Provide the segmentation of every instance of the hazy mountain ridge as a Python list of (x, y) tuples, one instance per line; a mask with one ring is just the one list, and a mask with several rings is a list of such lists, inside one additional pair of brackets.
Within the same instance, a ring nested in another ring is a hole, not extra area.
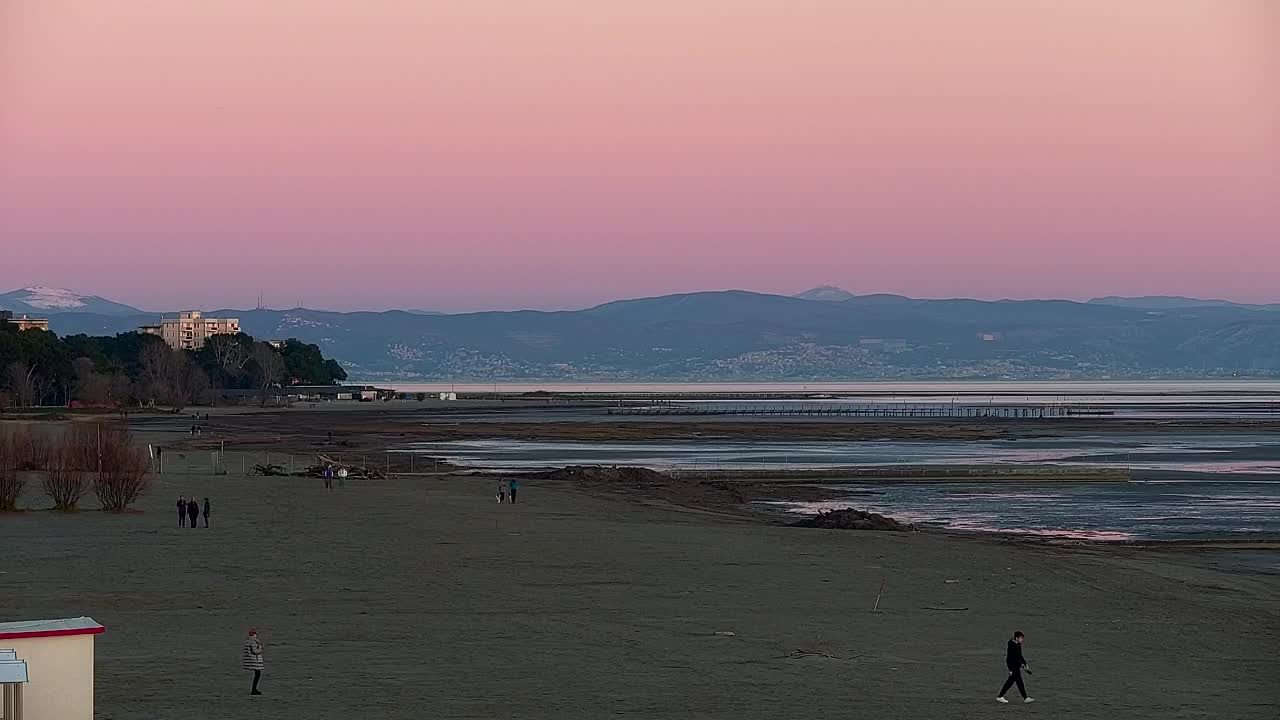
[(1134, 297), (1108, 296), (1089, 300), (1089, 304), (1098, 304), (1114, 306), (1155, 310), (1180, 309), (1199, 307), (1227, 307), (1274, 311), (1280, 311), (1280, 303), (1272, 304), (1249, 304), (1217, 299), (1204, 299), (1179, 296), (1142, 296)]
[[(1161, 310), (1055, 300), (923, 300), (889, 295), (857, 296), (838, 303), (740, 291), (719, 291), (617, 301), (578, 311), (522, 311), (427, 315), (404, 311), (345, 313), (313, 310), (208, 310), (211, 316), (238, 316), (246, 332), (261, 338), (295, 338), (320, 345), (326, 354), (340, 359), (355, 376), (437, 379), (660, 379), (1057, 378), (1247, 376), (1280, 376), (1280, 314), (1241, 305), (1171, 307)], [(155, 320), (158, 314), (122, 316), (70, 312), (50, 314), (52, 329), (62, 334), (122, 332)]]

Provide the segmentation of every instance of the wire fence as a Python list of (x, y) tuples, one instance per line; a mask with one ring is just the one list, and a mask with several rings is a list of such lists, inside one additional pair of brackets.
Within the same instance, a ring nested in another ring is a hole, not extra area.
[[(262, 474), (258, 468), (271, 468), (287, 474), (307, 474), (310, 469), (321, 465), (320, 453), (289, 453), (269, 450), (171, 449), (152, 447), (151, 452), (154, 472), (159, 475), (245, 475)], [(453, 468), (430, 455), (397, 451), (344, 453), (340, 451), (322, 453), (338, 464), (356, 466), (379, 471), (388, 476), (407, 474), (437, 474)]]

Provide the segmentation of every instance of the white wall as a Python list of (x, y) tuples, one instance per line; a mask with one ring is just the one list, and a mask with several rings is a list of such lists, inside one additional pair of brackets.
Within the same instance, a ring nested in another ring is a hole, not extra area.
[(11, 639), (0, 640), (0, 646), (15, 649), (18, 659), (26, 661), (29, 681), (24, 688), (24, 720), (93, 720), (94, 692), (94, 634), (73, 635)]

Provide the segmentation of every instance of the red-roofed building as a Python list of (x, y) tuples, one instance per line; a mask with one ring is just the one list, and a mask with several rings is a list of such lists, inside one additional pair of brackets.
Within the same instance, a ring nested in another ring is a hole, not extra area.
[(0, 623), (0, 649), (13, 650), (18, 660), (26, 664), (27, 681), (23, 685), (23, 720), (93, 720), (94, 696), (94, 637), (106, 629), (89, 617), (25, 621)]

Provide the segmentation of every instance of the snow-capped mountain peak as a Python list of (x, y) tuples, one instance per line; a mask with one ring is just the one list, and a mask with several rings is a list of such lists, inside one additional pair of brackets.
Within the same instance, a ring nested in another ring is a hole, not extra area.
[(831, 285), (823, 285), (797, 294), (793, 297), (810, 300), (828, 302), (842, 302), (850, 299), (856, 297), (854, 294), (842, 288)]
[(93, 313), (117, 316), (139, 314), (143, 312), (136, 308), (102, 298), (98, 296), (84, 295), (68, 289), (43, 286), (31, 286), (0, 295), (0, 309), (5, 309), (20, 313), (35, 314), (51, 314), (71, 312)]
[(70, 290), (40, 286), (36, 286), (21, 289), (27, 296), (18, 299), (35, 308), (66, 310), (74, 308), (82, 308), (88, 305), (82, 296)]

